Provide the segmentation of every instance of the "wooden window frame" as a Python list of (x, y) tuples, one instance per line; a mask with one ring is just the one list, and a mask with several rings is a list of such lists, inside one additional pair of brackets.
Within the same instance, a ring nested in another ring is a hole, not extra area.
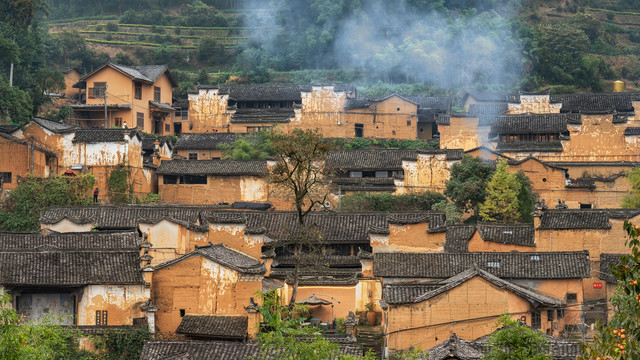
[(140, 82), (134, 82), (134, 98), (138, 100), (141, 100), (142, 98), (142, 83)]
[(154, 86), (154, 101), (160, 103), (161, 101), (161, 88), (156, 86)]
[(136, 127), (141, 128), (139, 129), (144, 130), (144, 113), (138, 112), (136, 114)]

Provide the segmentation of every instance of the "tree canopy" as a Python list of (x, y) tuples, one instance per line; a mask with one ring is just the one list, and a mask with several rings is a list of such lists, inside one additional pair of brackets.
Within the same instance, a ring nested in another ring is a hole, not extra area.
[(549, 354), (549, 344), (541, 332), (532, 329), (516, 320), (509, 314), (504, 314), (497, 320), (496, 325), (500, 328), (492, 334), (488, 342), (489, 352), (484, 355), (483, 359), (490, 360), (553, 360), (553, 356)]
[(450, 179), (447, 182), (444, 194), (449, 198), (460, 211), (465, 212), (471, 209), (477, 217), (479, 205), (485, 201), (487, 185), (494, 171), (491, 165), (485, 162), (480, 157), (473, 157), (469, 155), (464, 155), (461, 162), (452, 166)]
[(508, 171), (508, 165), (506, 160), (499, 160), (496, 170), (492, 176), (487, 186), (487, 194), (485, 200), (480, 206), (479, 212), (480, 216), (483, 221), (491, 222), (498, 221), (508, 223), (512, 223), (520, 221), (521, 217), (519, 198), (523, 185), (517, 175)]
[(631, 186), (631, 190), (627, 196), (623, 198), (622, 205), (623, 208), (640, 208), (640, 167), (635, 167), (627, 176)]

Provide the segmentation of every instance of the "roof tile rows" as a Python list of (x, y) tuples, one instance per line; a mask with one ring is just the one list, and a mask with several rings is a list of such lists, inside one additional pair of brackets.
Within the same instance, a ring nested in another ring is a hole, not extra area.
[(236, 338), (243, 339), (247, 337), (248, 325), (248, 316), (207, 315), (187, 315), (183, 317), (181, 322), (175, 333), (201, 337), (207, 337), (221, 339), (225, 339)]
[(491, 126), (491, 134), (547, 134), (560, 133), (567, 130), (567, 124), (581, 124), (580, 114), (555, 114), (530, 114), (506, 115), (496, 116)]
[(238, 109), (233, 115), (231, 119), (231, 123), (285, 123), (291, 121), (291, 119), (295, 117), (295, 111), (292, 109), (283, 108), (285, 109), (274, 108), (266, 109), (255, 109), (250, 108), (246, 109)]
[(243, 274), (264, 274), (266, 270), (265, 266), (258, 260), (236, 250), (229, 248), (223, 244), (210, 244), (205, 246), (196, 246), (195, 250), (177, 258), (155, 266), (155, 269), (161, 269), (172, 265), (193, 256), (200, 256), (237, 271)]
[(218, 149), (219, 146), (223, 144), (232, 144), (238, 137), (238, 135), (234, 133), (184, 133), (179, 136), (174, 146), (174, 150), (196, 150), (194, 149), (213, 150)]
[(126, 249), (137, 250), (140, 243), (137, 233), (133, 231), (123, 232), (106, 231), (106, 232), (51, 233), (47, 234), (40, 232), (0, 232), (0, 251), (5, 252), (16, 251), (20, 252), (24, 251), (43, 250), (92, 250), (103, 251), (109, 249), (114, 249), (121, 250)]
[(475, 225), (451, 225), (447, 226), (445, 249), (447, 252), (458, 253), (468, 251), (468, 243), (477, 228), (480, 237), (485, 241), (493, 242), (503, 244), (533, 247), (535, 246), (534, 232), (534, 228), (532, 224), (513, 224), (491, 223), (479, 223)]
[(630, 112), (634, 111), (632, 101), (640, 100), (640, 93), (605, 93), (601, 94), (553, 94), (549, 96), (552, 103), (562, 103), (561, 112), (599, 111), (603, 111), (614, 110), (620, 112)]
[(579, 211), (573, 210), (547, 210), (543, 214), (539, 228), (545, 230), (559, 230), (582, 229), (611, 229), (611, 223), (609, 222), (610, 214), (607, 210), (597, 210), (587, 211), (583, 210)]
[(576, 252), (494, 253), (475, 252), (471, 253), (374, 253), (373, 272), (375, 276), (398, 278), (426, 278), (443, 279), (451, 277), (473, 266), (477, 267), (501, 278), (512, 279), (560, 279), (589, 277), (590, 265), (588, 251)]
[(129, 135), (131, 138), (135, 136), (139, 137), (139, 134), (135, 130), (125, 129), (76, 129), (74, 138), (72, 142), (79, 143), (88, 143), (111, 142), (122, 142), (126, 141), (125, 135)]
[(165, 175), (199, 175), (222, 176), (260, 176), (265, 177), (269, 175), (269, 171), (267, 167), (267, 162), (263, 160), (224, 160), (220, 159), (206, 160), (174, 160), (163, 160), (155, 173)]

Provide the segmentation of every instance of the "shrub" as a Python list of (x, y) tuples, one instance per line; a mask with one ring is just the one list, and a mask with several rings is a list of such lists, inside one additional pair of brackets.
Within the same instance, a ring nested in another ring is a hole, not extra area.
[(342, 196), (339, 210), (349, 212), (372, 211), (427, 211), (432, 209), (435, 204), (447, 200), (442, 194), (428, 191), (420, 194), (393, 195), (388, 193), (372, 194), (360, 194), (360, 193)]

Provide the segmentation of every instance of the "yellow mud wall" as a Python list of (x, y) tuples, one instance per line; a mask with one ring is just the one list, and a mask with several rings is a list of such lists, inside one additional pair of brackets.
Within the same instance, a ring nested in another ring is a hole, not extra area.
[(216, 150), (176, 150), (176, 154), (187, 159), (189, 158), (189, 153), (197, 153), (198, 159), (199, 160), (218, 159), (222, 158), (223, 154), (222, 150)]
[(559, 113), (562, 106), (562, 103), (550, 103), (550, 95), (520, 95), (520, 103), (508, 103), (508, 114), (516, 114), (533, 113), (538, 114), (555, 113)]
[(219, 89), (200, 89), (197, 94), (189, 94), (189, 125), (183, 126), (182, 132), (187, 133), (202, 133), (227, 132), (227, 127), (230, 123), (231, 115), (227, 109), (229, 96), (228, 94), (219, 94)]
[(218, 243), (222, 243), (228, 247), (259, 260), (262, 253), (262, 246), (264, 243), (264, 237), (250, 234), (244, 235), (245, 225), (243, 224), (223, 224), (209, 223), (209, 241), (215, 244)]
[(160, 200), (164, 202), (175, 203), (199, 205), (215, 204), (224, 202), (231, 203), (238, 201), (257, 202), (264, 202), (268, 201), (269, 187), (267, 179), (263, 177), (251, 176), (208, 176), (207, 184), (191, 185), (193, 184), (163, 184), (163, 175), (159, 175), (158, 184)]
[[(580, 318), (581, 313), (579, 304), (585, 299), (583, 287), (583, 283), (590, 279), (552, 279), (548, 280), (513, 280), (512, 282), (516, 284), (536, 291), (542, 294), (561, 300), (566, 300), (568, 293), (576, 294), (577, 298), (576, 302), (569, 302), (565, 311), (564, 319), (556, 319), (557, 314), (554, 314), (554, 318), (559, 324), (558, 331), (563, 329), (565, 324), (577, 324), (583, 321)], [(557, 336), (558, 332), (554, 329), (552, 335)], [(547, 327), (541, 327), (542, 332), (546, 332)], [(546, 311), (543, 311), (542, 317), (546, 317)], [(548, 327), (553, 324), (547, 323)]]
[[(495, 329), (495, 320), (505, 312), (510, 312), (516, 319), (526, 315), (527, 325), (531, 325), (531, 317), (529, 313), (532, 309), (529, 302), (509, 291), (497, 287), (480, 277), (476, 276), (451, 290), (421, 303), (402, 305), (389, 305), (387, 312), (388, 325), (387, 330), (387, 343), (391, 351), (408, 349), (413, 346), (419, 346), (423, 349), (428, 349), (445, 340), (453, 333), (465, 340), (473, 340), (490, 333)], [(543, 328), (545, 329), (546, 312), (542, 313)], [(395, 332), (396, 330), (415, 329), (399, 332)], [(477, 320), (470, 319), (482, 318)]]
[(180, 224), (165, 219), (153, 224), (140, 223), (138, 226), (141, 232), (147, 235), (147, 240), (153, 245), (149, 249), (149, 253), (153, 258), (150, 265), (154, 266), (172, 260), (195, 249), (190, 245), (186, 227)]
[(107, 323), (109, 326), (114, 325), (133, 325), (133, 319), (145, 316), (144, 312), (140, 309), (140, 305), (149, 299), (149, 290), (145, 289), (145, 285), (90, 285), (85, 288), (81, 299), (77, 305), (77, 325), (96, 325), (96, 311), (107, 311)]
[(73, 88), (73, 85), (77, 83), (80, 79), (81, 78), (81, 74), (76, 70), (71, 70), (66, 74), (64, 74), (65, 86), (66, 86), (64, 91), (63, 92), (65, 97), (70, 98), (75, 95), (79, 93), (79, 89), (75, 88)]
[(428, 233), (428, 223), (402, 225), (396, 224), (389, 224), (390, 235), (386, 235), (370, 234), (370, 242), (375, 252), (439, 252), (444, 251), (445, 233)]
[(440, 139), (440, 149), (456, 149), (471, 150), (483, 144), (479, 131), (478, 118), (476, 117), (455, 117), (453, 114), (450, 119), (450, 125), (439, 125)]
[(88, 232), (92, 230), (94, 225), (93, 223), (81, 224), (77, 224), (65, 218), (54, 224), (41, 224), (41, 229), (50, 229), (50, 230), (62, 233), (75, 232)]
[[(28, 145), (15, 142), (4, 138), (0, 138), (0, 153), (4, 155), (0, 159), (0, 172), (7, 172), (11, 173), (11, 183), (5, 182), (2, 186), (4, 190), (13, 190), (17, 185), (19, 177), (25, 177), (30, 174), (31, 158), (30, 152)], [(33, 151), (34, 175), (45, 176), (45, 167), (46, 163), (44, 153), (34, 149)]]

